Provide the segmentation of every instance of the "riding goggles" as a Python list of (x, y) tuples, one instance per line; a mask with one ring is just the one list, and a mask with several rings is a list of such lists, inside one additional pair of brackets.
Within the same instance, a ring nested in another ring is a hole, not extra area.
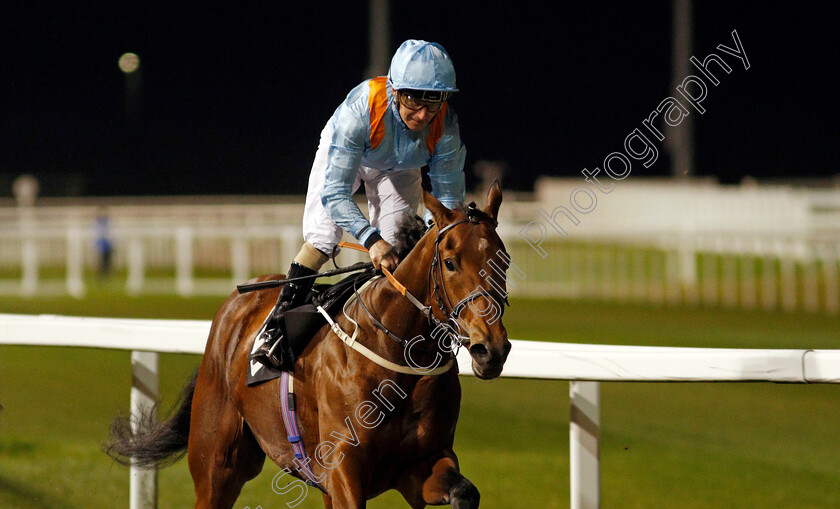
[(398, 92), (399, 101), (403, 106), (412, 111), (417, 111), (425, 107), (428, 113), (433, 114), (437, 113), (441, 108), (443, 104), (451, 94), (447, 92), (435, 91), (403, 90)]

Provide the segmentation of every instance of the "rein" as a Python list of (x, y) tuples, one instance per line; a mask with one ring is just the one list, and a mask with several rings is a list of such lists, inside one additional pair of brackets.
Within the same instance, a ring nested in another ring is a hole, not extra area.
[[(435, 376), (449, 371), (454, 361), (453, 357), (445, 364), (434, 369), (425, 371), (397, 364), (380, 356), (357, 341), (359, 329), (359, 324), (348, 315), (346, 309), (353, 299), (357, 299), (362, 305), (365, 310), (360, 294), (371, 284), (377, 279), (375, 278), (365, 283), (344, 305), (344, 313), (346, 318), (354, 324), (354, 330), (352, 336), (348, 335), (332, 318), (323, 307), (318, 306), (317, 309), (327, 321), (332, 331), (348, 346), (377, 364), (393, 371), (405, 374), (422, 375)], [(400, 339), (397, 336), (391, 335), (392, 338)]]
[[(438, 324), (442, 323), (434, 317), (431, 307), (423, 305), (405, 286), (398, 281), (388, 269), (382, 267), (381, 270), (383, 274), (397, 291), (411, 302), (414, 306), (418, 308), (425, 317), (430, 320), (435, 320)], [(377, 327), (401, 344), (406, 342), (392, 333), (374, 317), (360, 299), (363, 308), (368, 315)], [(367, 253), (369, 250), (358, 244), (344, 242), (340, 242), (339, 246)], [(359, 292), (355, 289), (357, 297)]]

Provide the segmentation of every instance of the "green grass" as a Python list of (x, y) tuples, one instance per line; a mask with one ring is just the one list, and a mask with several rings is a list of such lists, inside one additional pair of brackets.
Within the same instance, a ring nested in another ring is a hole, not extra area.
[[(727, 384), (610, 384), (602, 384), (602, 506), (606, 508), (840, 508), (840, 445), (837, 385)], [(90, 349), (2, 347), (0, 351), (0, 402), (5, 407), (0, 417), (0, 508), (125, 508), (128, 504), (128, 472), (99, 451), (116, 410), (128, 408), (130, 384), (129, 352)], [(455, 448), (464, 473), (481, 489), (483, 508), (563, 508), (569, 506), (568, 427), (568, 384), (564, 382), (502, 379), (484, 382), (466, 376), (461, 379), (464, 395)], [(593, 343), (752, 348), (840, 348), (840, 329), (835, 318), (815, 315), (672, 308), (585, 302), (516, 300), (504, 319), (511, 338)], [(210, 319), (222, 298), (128, 297), (104, 289), (92, 289), (84, 300), (65, 298), (22, 299), (3, 297), (0, 313), (50, 313), (71, 315)], [(191, 507), (195, 500), (185, 460), (159, 473), (160, 508)], [(185, 379), (199, 361), (198, 356), (161, 355), (161, 405), (168, 409)], [(247, 485), (235, 508), (282, 507), (292, 499), (273, 493), (270, 485), (279, 468), (268, 463), (261, 475)], [(373, 508), (406, 507), (399, 496), (390, 492), (368, 505)], [(320, 496), (313, 491), (299, 508), (321, 507)]]

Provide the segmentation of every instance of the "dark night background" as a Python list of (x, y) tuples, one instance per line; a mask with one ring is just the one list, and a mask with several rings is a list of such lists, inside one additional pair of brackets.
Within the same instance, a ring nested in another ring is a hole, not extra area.
[[(42, 5), (5, 2), (0, 9), (2, 107), (0, 114), (0, 196), (10, 196), (9, 182), (23, 172), (40, 176), (44, 194), (125, 195), (148, 194), (302, 194), (320, 130), (347, 92), (362, 80), (367, 61), (367, 3), (246, 2), (242, 3), (124, 2)], [(391, 2), (392, 50), (408, 37), (442, 42), (454, 59), (461, 92), (452, 102), (460, 118), (467, 159), (468, 187), (475, 181), (470, 168), (478, 158), (504, 160), (510, 164), (505, 187), (530, 191), (537, 175), (579, 176), (581, 168), (599, 166), (606, 155), (622, 148), (623, 139), (668, 95), (675, 95), (671, 85), (671, 2), (575, 2), (499, 3), (469, 2)], [(697, 175), (714, 175), (727, 184), (743, 178), (828, 177), (838, 174), (837, 85), (837, 4), (695, 1), (693, 54), (701, 60), (721, 43), (734, 47), (730, 31), (737, 29), (752, 67), (747, 71), (735, 57), (723, 56), (734, 67), (707, 96), (705, 116), (694, 113)], [(116, 66), (120, 54), (135, 51), (142, 59), (142, 105), (136, 117), (126, 115), (124, 76)], [(634, 164), (632, 176), (670, 175), (668, 156), (660, 144), (660, 158), (649, 170)]]

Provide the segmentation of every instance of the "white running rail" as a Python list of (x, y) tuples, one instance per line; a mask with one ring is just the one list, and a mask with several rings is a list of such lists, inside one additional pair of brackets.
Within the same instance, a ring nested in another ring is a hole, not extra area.
[[(775, 350), (654, 347), (591, 345), (512, 340), (513, 346), (502, 376), (520, 378), (570, 380), (571, 384), (570, 447), (572, 509), (591, 509), (600, 507), (599, 439), (600, 435), (599, 382), (740, 382), (755, 381), (801, 383), (840, 383), (840, 350), (781, 349)], [(42, 315), (0, 314), (0, 345), (89, 347), (132, 350), (133, 386), (131, 392), (131, 412), (146, 408), (158, 400), (157, 352), (202, 354), (211, 322), (191, 320), (115, 319)], [(131, 469), (131, 509), (156, 508), (156, 473)], [(461, 375), (472, 375), (469, 355), (463, 348), (457, 357)]]

